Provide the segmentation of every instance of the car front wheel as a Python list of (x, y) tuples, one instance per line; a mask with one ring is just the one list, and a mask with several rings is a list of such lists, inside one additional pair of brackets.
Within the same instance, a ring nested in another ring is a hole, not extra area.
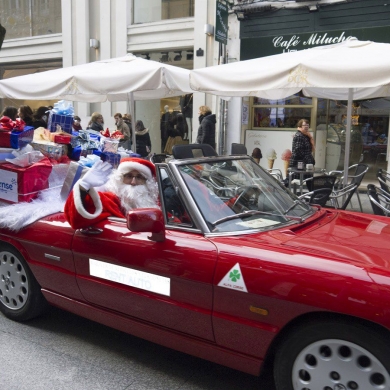
[(388, 358), (389, 343), (387, 338), (376, 331), (360, 324), (355, 324), (342, 321), (338, 322), (325, 322), (317, 324), (310, 324), (303, 326), (291, 333), (282, 343), (275, 357), (274, 374), (275, 382), (277, 390), (374, 390), (390, 388), (390, 362)]
[(9, 247), (0, 247), (0, 311), (7, 317), (16, 321), (24, 321), (37, 316), (43, 312), (47, 308), (47, 303), (41, 292), (39, 285), (21, 254), (13, 248)]

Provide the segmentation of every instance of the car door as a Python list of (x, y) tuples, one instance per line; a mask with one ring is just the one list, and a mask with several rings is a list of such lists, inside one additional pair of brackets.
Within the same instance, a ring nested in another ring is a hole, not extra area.
[(97, 233), (76, 231), (73, 243), (74, 256), (79, 287), (85, 299), (92, 304), (122, 313), (125, 315), (209, 340), (214, 340), (211, 321), (212, 299), (212, 283), (217, 257), (216, 247), (201, 234), (189, 229), (166, 230), (166, 238), (162, 243), (149, 240), (150, 233), (135, 233), (128, 230), (125, 222), (106, 220), (94, 226)]

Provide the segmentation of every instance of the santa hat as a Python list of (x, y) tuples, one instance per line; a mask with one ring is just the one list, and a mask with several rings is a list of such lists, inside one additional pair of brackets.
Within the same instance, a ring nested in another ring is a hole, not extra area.
[(148, 180), (152, 179), (152, 177), (156, 177), (156, 172), (154, 164), (148, 160), (143, 159), (139, 158), (122, 158), (117, 170), (121, 173), (125, 174), (133, 170), (137, 170), (141, 174)]

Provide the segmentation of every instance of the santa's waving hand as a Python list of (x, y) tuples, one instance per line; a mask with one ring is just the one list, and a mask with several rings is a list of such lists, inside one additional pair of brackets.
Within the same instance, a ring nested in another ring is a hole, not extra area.
[(112, 172), (112, 168), (111, 164), (107, 162), (103, 162), (102, 160), (98, 160), (79, 182), (79, 184), (85, 191), (89, 191), (91, 187), (99, 187), (105, 184), (108, 180), (109, 176)]

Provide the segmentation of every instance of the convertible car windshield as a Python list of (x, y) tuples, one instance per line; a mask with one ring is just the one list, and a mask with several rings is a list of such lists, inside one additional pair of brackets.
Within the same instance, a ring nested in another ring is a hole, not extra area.
[(210, 161), (179, 165), (178, 169), (199, 210), (207, 224), (211, 232), (228, 232), (258, 229), (265, 230), (279, 227), (283, 224), (299, 221), (310, 216), (314, 212), (312, 208), (306, 204), (301, 202), (272, 176), (263, 170), (249, 158), (234, 158), (227, 160)]

